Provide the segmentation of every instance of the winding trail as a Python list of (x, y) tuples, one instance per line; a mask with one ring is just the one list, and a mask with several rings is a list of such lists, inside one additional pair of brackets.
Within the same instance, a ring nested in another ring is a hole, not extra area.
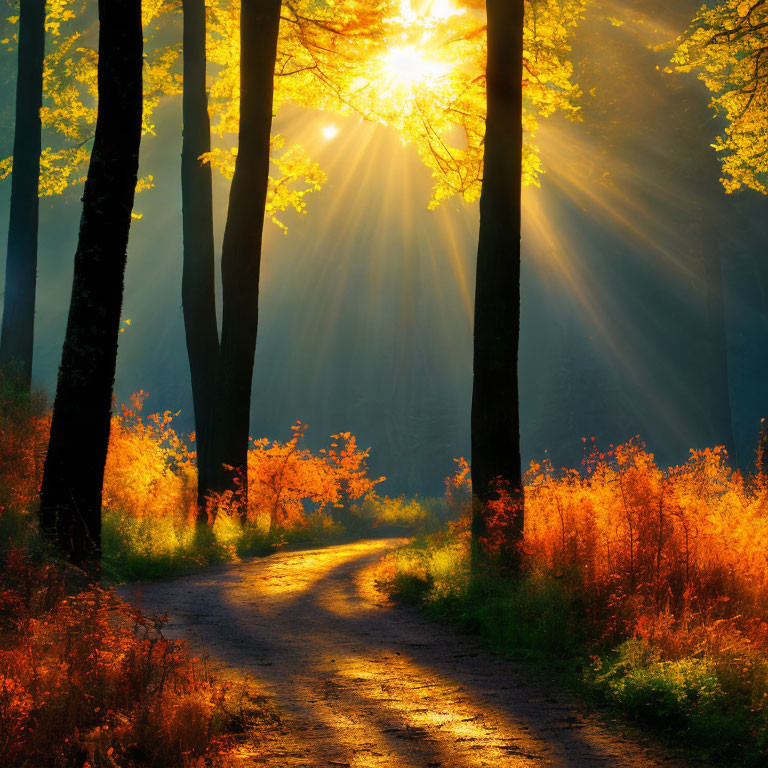
[(358, 542), (325, 548), (286, 552), (167, 581), (121, 588), (120, 593), (149, 612), (169, 614), (168, 636), (187, 638), (196, 650), (205, 649), (211, 657), (231, 669), (247, 671), (279, 714), (281, 727), (264, 729), (264, 741), (242, 759), (250, 764), (280, 768), (336, 766), (355, 768), (544, 768), (577, 768), (600, 766), (620, 768), (679, 767), (683, 764), (618, 734), (577, 711), (565, 697), (514, 663), (492, 655), (476, 642), (429, 621), (414, 610), (393, 605), (375, 588), (373, 570), (381, 557), (402, 542), (390, 539)]

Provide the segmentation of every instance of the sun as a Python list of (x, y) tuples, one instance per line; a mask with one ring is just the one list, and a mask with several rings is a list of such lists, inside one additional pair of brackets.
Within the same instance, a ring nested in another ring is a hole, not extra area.
[(339, 130), (335, 124), (330, 124), (325, 126), (321, 130), (321, 132), (326, 141), (330, 141), (334, 139), (338, 134)]
[(435, 85), (439, 79), (447, 74), (449, 67), (446, 63), (430, 59), (425, 52), (420, 50), (414, 45), (404, 45), (389, 48), (383, 57), (382, 66), (385, 77), (392, 83), (404, 87), (411, 87), (419, 85)]

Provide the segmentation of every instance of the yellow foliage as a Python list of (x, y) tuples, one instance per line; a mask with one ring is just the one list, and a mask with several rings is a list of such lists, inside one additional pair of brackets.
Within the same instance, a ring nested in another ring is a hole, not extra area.
[(768, 65), (766, 33), (768, 22), (768, 6), (761, 0), (723, 0), (712, 7), (704, 5), (693, 19), (688, 30), (675, 41), (676, 48), (672, 61), (674, 69), (681, 72), (695, 72), (712, 93), (711, 105), (716, 114), (724, 117), (728, 124), (713, 146), (720, 156), (723, 174), (722, 182), (727, 192), (731, 193), (742, 188), (749, 188), (768, 195), (768, 84)]
[[(42, 151), (39, 193), (43, 197), (61, 194), (68, 188), (84, 182), (97, 116), (97, 30), (86, 22), (90, 5), (82, 0), (48, 0), (46, 11), (47, 52), (44, 64), (44, 99), (40, 114), (44, 130), (49, 134), (53, 145)], [(179, 53), (177, 47), (157, 45), (152, 31), (145, 42), (143, 131), (145, 135), (155, 133), (151, 118), (162, 96), (181, 93), (181, 78), (173, 72)], [(143, 0), (143, 19), (146, 27), (175, 7), (174, 3), (164, 0)], [(0, 161), (0, 178), (5, 178), (12, 170), (12, 157)]]
[(103, 490), (103, 505), (106, 510), (118, 510), (139, 519), (150, 517), (157, 518), (186, 519), (195, 515), (196, 479), (193, 453), (171, 426), (173, 415), (169, 412), (142, 417), (142, 408), (146, 393), (140, 392), (132, 397), (132, 407), (122, 406), (120, 414), (113, 416)]
[[(283, 10), (275, 83), (275, 110), (287, 102), (308, 108), (361, 115), (364, 119), (394, 127), (405, 143), (412, 143), (435, 179), (431, 207), (456, 193), (471, 201), (480, 195), (485, 124), (485, 14), (468, 3), (455, 5), (448, 0), (421, 4), (420, 8), (407, 0), (380, 0), (374, 3), (345, 0), (325, 5), (311, 2), (287, 3)], [(572, 30), (582, 17), (588, 0), (527, 0), (526, 10), (524, 78), (525, 110), (524, 183), (535, 184), (542, 169), (535, 140), (539, 119), (560, 111), (576, 118), (579, 91), (572, 81), (572, 66), (568, 60)], [(236, 133), (239, 114), (239, 1), (215, 0), (210, 9), (209, 57), (220, 69), (210, 89), (214, 130), (220, 134)]]
[[(396, 129), (405, 143), (412, 143), (435, 179), (431, 207), (456, 193), (471, 201), (479, 196), (482, 173), (485, 108), (485, 18), (481, 3), (446, 0), (418, 3), (407, 0), (346, 0), (325, 4), (301, 0), (284, 4), (275, 77), (275, 112), (286, 103), (344, 114), (354, 113)], [(96, 53), (93, 29), (85, 29), (83, 0), (55, 0), (48, 8), (49, 51), (45, 66), (45, 102), (41, 113), (44, 126), (58, 139), (47, 151), (39, 190), (42, 195), (58, 194), (83, 178), (96, 118)], [(536, 184), (542, 170), (536, 140), (539, 120), (560, 111), (576, 119), (579, 93), (568, 58), (573, 29), (580, 21), (589, 0), (526, 0), (524, 67), (524, 184)], [(239, 122), (239, 0), (212, 0), (208, 7), (208, 57), (214, 73), (210, 86), (210, 109), (214, 136), (236, 136)], [(143, 19), (147, 34), (144, 74), (144, 134), (155, 134), (152, 117), (162, 97), (181, 94), (182, 84), (178, 70), (179, 44), (159, 44), (158, 37), (166, 38), (179, 5), (171, 0), (143, 0)], [(304, 213), (308, 193), (321, 189), (326, 176), (298, 145), (286, 149), (280, 136), (274, 138), (267, 215), (284, 230), (278, 214), (289, 209)], [(205, 158), (230, 179), (233, 172), (236, 150), (217, 145)], [(10, 171), (8, 159), (0, 167), (0, 178)]]
[[(328, 178), (318, 164), (312, 161), (300, 145), (294, 145), (283, 151), (284, 139), (280, 135), (271, 137), (271, 160), (278, 173), (269, 177), (266, 212), (277, 226), (286, 232), (286, 227), (276, 215), (291, 208), (301, 214), (306, 212), (305, 198), (309, 193), (320, 190)], [(237, 147), (228, 150), (216, 146), (212, 151), (201, 156), (202, 160), (209, 163), (230, 181), (234, 175)]]

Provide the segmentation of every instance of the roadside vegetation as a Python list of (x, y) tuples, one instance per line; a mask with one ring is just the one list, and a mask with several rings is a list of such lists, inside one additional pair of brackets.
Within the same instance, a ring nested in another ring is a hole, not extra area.
[(72, 591), (69, 573), (53, 564), (46, 565), (18, 550), (4, 551), (0, 580), (0, 764), (8, 766), (88, 766), (95, 768), (122, 766), (227, 766), (249, 737), (245, 723), (270, 716), (261, 699), (244, 683), (236, 686), (218, 678), (205, 659), (193, 658), (183, 642), (168, 640), (163, 633), (165, 618), (148, 616), (116, 597), (113, 591), (95, 586)]
[[(36, 509), (50, 422), (50, 410), (43, 396), (23, 396), (4, 380), (0, 389), (0, 765), (108, 768), (151, 765), (172, 767), (229, 766), (239, 750), (253, 751), (254, 728), (276, 728), (275, 716), (248, 682), (234, 685), (219, 679), (205, 659), (194, 658), (185, 645), (164, 637), (165, 618), (146, 615), (118, 598), (110, 587), (92, 584), (78, 571), (52, 555), (37, 533)], [(208, 511), (210, 526), (197, 525), (194, 442), (174, 431), (172, 414), (144, 414), (145, 395), (140, 393), (113, 418), (104, 487), (103, 574), (106, 583), (157, 578), (269, 551), (292, 541), (327, 541), (349, 535), (340, 519), (346, 515), (351, 534), (370, 533), (379, 525), (398, 526), (397, 531), (438, 529), (428, 509), (417, 502), (381, 498), (373, 492), (378, 480), (368, 476), (367, 451), (359, 449), (352, 434), (335, 435), (326, 449), (313, 453), (303, 446), (304, 425), (295, 425), (289, 442), (254, 441), (249, 456), (250, 492), (247, 519), (234, 516), (231, 496), (212, 498)]]
[[(305, 446), (306, 424), (293, 424), (289, 441), (252, 440), (248, 458), (248, 502), (246, 518), (239, 516), (236, 492), (211, 496), (206, 512), (208, 525), (198, 525), (195, 438), (175, 431), (174, 414), (145, 412), (146, 393), (139, 392), (113, 416), (103, 490), (103, 577), (108, 582), (146, 580), (183, 573), (208, 565), (268, 553), (289, 543), (326, 542), (387, 532), (398, 536), (437, 531), (450, 512), (442, 499), (389, 498), (376, 493), (376, 487), (384, 478), (372, 478), (367, 463), (369, 450), (360, 448), (350, 432), (332, 435), (326, 447), (314, 452)], [(39, 547), (35, 514), (50, 421), (50, 410), (42, 396), (20, 397), (6, 386), (0, 405), (0, 542), (27, 549)]]
[[(0, 389), (0, 765), (108, 768), (150, 765), (174, 767), (230, 765), (234, 754), (251, 738), (246, 723), (271, 716), (249, 684), (233, 685), (219, 679), (205, 659), (194, 658), (184, 644), (164, 637), (165, 618), (148, 616), (118, 598), (112, 589), (88, 583), (82, 573), (51, 556), (37, 535), (35, 512), (50, 419), (48, 405), (41, 396), (24, 397), (4, 380)], [(108, 510), (105, 523), (113, 538), (109, 556), (120, 563), (120, 552), (145, 553), (144, 567), (136, 568), (143, 576), (157, 569), (157, 558), (151, 557), (153, 542), (182, 531), (182, 522), (159, 525), (156, 531), (126, 521), (139, 510), (134, 505), (126, 511)], [(153, 461), (170, 456), (154, 444), (158, 452), (141, 463), (139, 453), (129, 455), (136, 471), (150, 474), (144, 486), (132, 485), (135, 503), (152, 488), (152, 497), (140, 499), (146, 514), (165, 493), (183, 488), (180, 475), (150, 469)], [(141, 444), (147, 449), (165, 428), (160, 420), (140, 429), (140, 419), (134, 418), (129, 436), (118, 429), (118, 443), (123, 451)]]
[(525, 477), (526, 515), (523, 577), (516, 579), (473, 577), (470, 565), (470, 477), (466, 462), (447, 483), (449, 500), (457, 519), (435, 534), (421, 538), (393, 554), (382, 566), (381, 582), (392, 595), (421, 607), (435, 617), (481, 636), (493, 649), (555, 669), (572, 684), (629, 719), (673, 737), (699, 756), (731, 764), (765, 765), (768, 754), (768, 568), (768, 479), (760, 471), (747, 476), (730, 469), (723, 450), (692, 451), (687, 463), (664, 470), (638, 439), (601, 453), (591, 444), (582, 468), (556, 472), (549, 463), (533, 464)]
[[(286, 544), (385, 534), (418, 536), (382, 563), (379, 581), (392, 595), (419, 606), (438, 619), (479, 635), (495, 650), (553, 668), (570, 683), (634, 721), (672, 735), (701, 756), (731, 764), (763, 765), (768, 753), (768, 514), (768, 479), (760, 470), (747, 475), (730, 470), (723, 450), (694, 451), (684, 465), (662, 470), (639, 439), (599, 452), (590, 442), (582, 468), (557, 471), (547, 462), (532, 465), (526, 476), (526, 521), (523, 576), (515, 579), (473, 575), (470, 566), (471, 467), (461, 459), (442, 499), (392, 499), (379, 495), (367, 465), (368, 455), (348, 433), (332, 436), (326, 448), (313, 452), (305, 446), (306, 426), (296, 423), (287, 442), (253, 441), (249, 454), (248, 515), (242, 520), (231, 494), (211, 498), (204, 529), (197, 522), (194, 441), (176, 432), (172, 413), (147, 414), (142, 392), (113, 419), (104, 488), (104, 576), (113, 582), (156, 578), (268, 552)], [(22, 398), (6, 387), (0, 412), (0, 600), (0, 677), (1, 761), (11, 764), (21, 753), (63, 767), (80, 755), (92, 766), (149, 763), (182, 766), (200, 758), (212, 764), (239, 744), (238, 730), (253, 697), (217, 681), (206, 664), (163, 636), (163, 620), (142, 615), (115, 597), (109, 588), (90, 586), (73, 597), (72, 570), (50, 559), (36, 532), (35, 509), (50, 416), (42, 397)]]

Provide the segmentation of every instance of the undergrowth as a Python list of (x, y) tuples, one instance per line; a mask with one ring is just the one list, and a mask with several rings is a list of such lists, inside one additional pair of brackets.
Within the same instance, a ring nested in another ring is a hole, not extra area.
[[(421, 531), (439, 528), (433, 509), (441, 501), (390, 499), (374, 492), (383, 478), (372, 478), (367, 467), (368, 450), (359, 448), (351, 433), (332, 434), (328, 446), (314, 452), (305, 446), (306, 425), (295, 423), (288, 441), (253, 440), (248, 454), (248, 499), (246, 516), (237, 515), (231, 494), (216, 495), (209, 501), (208, 524), (197, 523), (196, 459), (194, 437), (177, 433), (172, 412), (145, 414), (146, 393), (137, 393), (113, 415), (103, 488), (102, 543), (104, 579), (116, 583), (160, 578), (250, 556), (264, 555), (285, 544), (333, 542), (349, 536), (373, 535), (381, 526)], [(10, 545), (27, 549), (38, 547), (35, 514), (50, 424), (50, 410), (43, 397), (18, 394), (0, 376), (0, 550)]]
[(117, 598), (111, 590), (94, 586), (72, 592), (67, 572), (14, 550), (5, 552), (0, 577), (0, 764), (52, 768), (84, 767), (101, 768), (227, 766), (242, 736), (238, 725), (245, 711), (252, 709), (247, 692), (217, 680), (205, 661), (192, 657), (183, 643), (167, 639), (163, 633), (165, 618), (150, 617)]
[(768, 760), (768, 572), (764, 566), (768, 528), (768, 483), (761, 473), (746, 478), (728, 467), (723, 450), (694, 451), (686, 464), (663, 471), (638, 440), (603, 453), (591, 451), (583, 469), (555, 472), (548, 464), (533, 465), (526, 477), (524, 573), (516, 578), (474, 576), (469, 566), (469, 468), (464, 462), (447, 487), (459, 521), (400, 550), (382, 564), (380, 578), (386, 589), (398, 598), (417, 605), (439, 619), (481, 636), (495, 650), (542, 665), (625, 717), (673, 738), (697, 756), (731, 765), (765, 765)]

